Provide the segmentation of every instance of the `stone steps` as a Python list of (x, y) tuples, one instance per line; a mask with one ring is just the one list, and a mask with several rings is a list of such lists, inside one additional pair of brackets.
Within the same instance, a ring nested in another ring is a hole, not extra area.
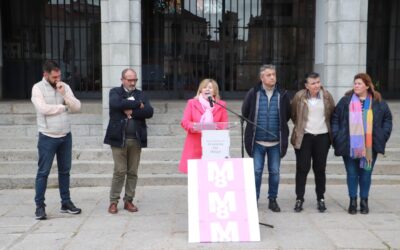
[[(111, 158), (107, 160), (73, 160), (71, 174), (108, 174), (112, 173), (113, 167), (113, 162)], [(142, 174), (177, 174), (179, 161), (175, 160), (168, 161), (164, 160), (142, 160), (140, 164), (139, 171)], [(25, 174), (35, 175), (37, 168), (37, 161), (22, 161), (0, 161), (0, 175), (5, 175), (10, 174), (14, 175)], [(375, 175), (398, 175), (400, 178), (400, 169), (397, 161), (377, 161), (376, 167), (373, 173)], [(345, 172), (343, 161), (339, 160), (335, 161), (328, 161), (326, 170), (328, 174), (334, 174), (343, 175)], [(288, 173), (295, 174), (296, 162), (288, 160), (281, 160), (281, 173)], [(54, 161), (52, 169), (52, 173), (57, 173), (57, 166)], [(265, 169), (265, 173), (267, 173), (267, 169)]]
[[(29, 101), (1, 102), (0, 111), (0, 188), (33, 188), (37, 167), (37, 131), (35, 110)], [(141, 163), (139, 169), (139, 185), (185, 185), (187, 181), (187, 176), (178, 172), (178, 165), (186, 133), (179, 125), (186, 101), (171, 101), (151, 101), (155, 111), (154, 117), (148, 120), (148, 148), (142, 150)], [(109, 186), (113, 169), (111, 152), (108, 145), (103, 145), (102, 103), (98, 101), (83, 101), (82, 106), (82, 112), (71, 116), (73, 139), (73, 165), (71, 173), (71, 186)], [(391, 138), (387, 145), (387, 151), (385, 156), (379, 156), (374, 173), (374, 184), (400, 184), (400, 125), (398, 119), (400, 107), (399, 101), (390, 103), (394, 118), (394, 126)], [(327, 170), (327, 183), (332, 184), (346, 184), (346, 175), (341, 158), (333, 156), (333, 149), (331, 149), (328, 157)], [(294, 184), (295, 170), (295, 156), (293, 148), (289, 146), (287, 157), (282, 160), (281, 169), (281, 183), (287, 183)], [(239, 125), (231, 129), (231, 157), (240, 157), (240, 129)], [(57, 168), (55, 163), (48, 181), (50, 186), (57, 186)], [(229, 107), (240, 114), (241, 101), (228, 101)], [(238, 121), (236, 117), (230, 114), (230, 121)], [(313, 174), (310, 172), (309, 179), (313, 182)], [(264, 174), (264, 182), (267, 182), (268, 175)], [(294, 125), (289, 123), (290, 128)]]
[[(82, 136), (103, 136), (103, 126), (101, 123), (101, 115), (95, 115), (87, 116), (80, 114), (79, 116), (75, 116), (71, 121), (71, 128), (73, 137)], [(167, 115), (163, 115), (161, 119), (171, 119), (170, 123), (166, 123), (158, 120), (151, 120), (151, 118), (147, 124), (148, 128), (148, 134), (151, 136), (181, 136), (186, 133), (183, 129), (180, 124), (181, 117), (175, 117), (171, 116), (171, 118)], [(19, 137), (33, 137), (37, 136), (37, 128), (36, 124), (24, 124), (24, 120), (23, 122), (13, 120), (4, 125), (5, 121), (0, 122), (0, 138)], [(235, 127), (229, 130), (231, 135), (240, 135), (240, 127), (239, 123), (235, 123)]]
[[(0, 149), (36, 149), (37, 142), (36, 133), (36, 132), (34, 136), (16, 137), (11, 136), (7, 137), (3, 136), (0, 141)], [(148, 148), (183, 148), (185, 138), (182, 134), (178, 136), (160, 136), (148, 135)], [(103, 139), (102, 135), (96, 136), (77, 136), (73, 134), (73, 148), (82, 150), (88, 148), (100, 149), (106, 147), (104, 148), (108, 148), (108, 145), (103, 145)], [(387, 148), (400, 148), (400, 138), (396, 140), (394, 134), (387, 144)], [(240, 147), (240, 135), (231, 135), (231, 145), (234, 147)], [(291, 144), (288, 149), (289, 150), (293, 149), (292, 148)], [(333, 151), (332, 147), (330, 150)], [(400, 153), (398, 156), (400, 157)]]
[[(147, 160), (160, 161), (164, 160), (169, 161), (177, 161), (181, 159), (182, 148), (146, 148), (142, 149), (141, 160)], [(30, 149), (0, 149), (0, 167), (2, 162), (21, 161), (23, 160), (28, 161), (37, 161), (37, 151), (35, 147)], [(74, 160), (89, 160), (106, 161), (112, 159), (111, 150), (108, 148), (86, 148), (78, 149), (74, 148), (72, 158)], [(385, 155), (378, 155), (378, 162), (389, 161), (399, 161), (400, 149), (398, 148), (387, 148)], [(293, 148), (289, 148), (287, 153), (283, 160), (290, 161), (294, 161), (296, 160)], [(328, 154), (328, 161), (340, 161), (343, 159), (334, 155), (333, 149), (331, 149)], [(241, 157), (241, 149), (236, 147), (231, 148), (231, 157)]]
[[(35, 137), (22, 137), (24, 138), (18, 137), (19, 138), (11, 137), (0, 137), (0, 149), (18, 149), (22, 150), (31, 149), (37, 149), (37, 138), (35, 133)], [(103, 136), (85, 136), (75, 137), (73, 134), (73, 148), (77, 150), (81, 148), (103, 148)]]
[[(187, 185), (187, 176), (183, 174), (141, 174), (138, 180), (138, 185), (156, 186), (165, 185)], [(103, 186), (109, 187), (110, 186), (112, 174), (71, 174), (71, 187), (80, 187)], [(0, 175), (0, 189), (13, 188), (34, 188), (35, 177), (34, 175)], [(398, 185), (400, 182), (400, 176), (384, 175), (375, 175), (373, 181), (374, 185)], [(338, 184), (342, 185), (346, 184), (346, 175), (327, 174), (327, 185)], [(294, 184), (294, 178), (293, 174), (281, 174), (280, 181), (281, 184)], [(48, 187), (58, 187), (57, 174), (51, 174), (48, 179)], [(312, 173), (308, 177), (308, 183), (313, 183), (314, 179)], [(268, 183), (268, 176), (264, 174), (262, 182), (265, 184)]]
[[(15, 101), (2, 101), (0, 108), (0, 114), (35, 114), (36, 112), (32, 103), (28, 100), (19, 100)], [(186, 101), (184, 100), (151, 100), (151, 104), (156, 114), (167, 113), (173, 113), (182, 114), (185, 107)], [(93, 114), (102, 114), (102, 104), (101, 100), (83, 100), (80, 113)], [(229, 108), (240, 113), (242, 102), (241, 100), (228, 100), (227, 104)]]

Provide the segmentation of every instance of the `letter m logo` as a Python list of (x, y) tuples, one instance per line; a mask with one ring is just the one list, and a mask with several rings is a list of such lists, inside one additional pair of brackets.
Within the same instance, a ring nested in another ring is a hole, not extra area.
[(231, 161), (224, 161), (222, 166), (219, 166), (216, 161), (211, 161), (209, 162), (208, 163), (208, 181), (213, 182), (216, 187), (220, 188), (225, 187), (228, 185), (228, 181), (232, 181), (234, 179), (233, 162)]
[(225, 219), (229, 218), (230, 212), (235, 211), (236, 211), (236, 202), (235, 193), (231, 191), (225, 193), (223, 198), (222, 200), (220, 196), (217, 192), (213, 192), (209, 193), (209, 210), (211, 213), (215, 213), (216, 215), (219, 219)]
[(212, 242), (231, 241), (239, 241), (239, 237), (238, 226), (236, 222), (228, 222), (225, 228), (222, 227), (221, 223), (216, 222), (212, 223), (211, 223), (210, 227), (211, 231), (211, 240)]

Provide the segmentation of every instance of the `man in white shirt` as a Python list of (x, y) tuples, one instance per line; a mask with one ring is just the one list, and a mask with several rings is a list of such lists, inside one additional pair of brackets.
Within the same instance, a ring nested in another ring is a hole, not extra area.
[(70, 120), (68, 112), (80, 112), (81, 105), (80, 101), (74, 96), (72, 91), (68, 84), (60, 81), (61, 75), (61, 70), (56, 62), (49, 60), (43, 64), (43, 76), (42, 80), (35, 84), (32, 89), (32, 95), (31, 100), (35, 107), (37, 113), (38, 139), (38, 169), (36, 177), (35, 186), (36, 219), (42, 220), (47, 218), (45, 210), (45, 194), (47, 186), (47, 181), (53, 162), (54, 156), (57, 155), (57, 162), (60, 194), (61, 198), (61, 208), (60, 212), (65, 213), (77, 214), (81, 213), (81, 209), (76, 207), (71, 201), (69, 188), (70, 184), (70, 173), (72, 157), (72, 141)]

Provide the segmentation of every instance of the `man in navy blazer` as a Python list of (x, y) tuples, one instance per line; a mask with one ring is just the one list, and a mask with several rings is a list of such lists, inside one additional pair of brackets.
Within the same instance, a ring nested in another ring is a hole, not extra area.
[(153, 117), (153, 109), (143, 92), (136, 88), (136, 84), (138, 80), (135, 70), (128, 68), (122, 71), (121, 78), (122, 86), (111, 89), (109, 95), (109, 114), (110, 118), (105, 137), (104, 143), (111, 146), (112, 153), (114, 164), (114, 170), (110, 193), (110, 205), (108, 209), (108, 213), (115, 214), (118, 212), (117, 206), (124, 183), (125, 182), (124, 208), (130, 212), (137, 212), (138, 208), (133, 203), (137, 181), (138, 166), (140, 161), (141, 148), (147, 147), (147, 132), (146, 119)]

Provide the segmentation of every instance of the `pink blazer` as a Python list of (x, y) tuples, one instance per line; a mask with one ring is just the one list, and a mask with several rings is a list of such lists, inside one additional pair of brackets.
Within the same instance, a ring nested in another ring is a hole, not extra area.
[[(203, 108), (198, 100), (193, 98), (188, 101), (184, 111), (183, 117), (181, 122), (181, 126), (187, 131), (187, 136), (185, 140), (183, 151), (179, 166), (179, 171), (187, 174), (187, 159), (200, 159), (202, 155), (201, 140), (201, 132), (192, 132), (192, 122), (199, 122), (201, 117), (204, 112)], [(213, 116), (214, 122), (228, 122), (228, 115), (226, 110), (218, 105), (214, 105)], [(225, 102), (221, 100), (217, 102), (224, 106), (226, 106)]]

